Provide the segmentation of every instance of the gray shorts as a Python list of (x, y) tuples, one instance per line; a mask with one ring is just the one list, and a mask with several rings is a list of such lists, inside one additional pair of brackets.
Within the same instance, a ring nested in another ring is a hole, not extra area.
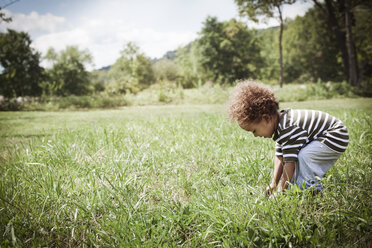
[(326, 173), (335, 163), (338, 159), (342, 153), (337, 152), (333, 150), (324, 144), (318, 141), (312, 141), (299, 151), (298, 160), (295, 167), (295, 173), (292, 180), (292, 184), (298, 185), (301, 189), (305, 188), (314, 187), (319, 191), (322, 189), (322, 185), (319, 179), (323, 178)]

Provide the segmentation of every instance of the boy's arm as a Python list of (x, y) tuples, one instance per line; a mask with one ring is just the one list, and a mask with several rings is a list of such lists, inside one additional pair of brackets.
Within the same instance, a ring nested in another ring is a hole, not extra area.
[(294, 174), (295, 168), (295, 162), (285, 162), (283, 167), (283, 171), (281, 179), (278, 186), (278, 192), (285, 191), (291, 181)]
[(270, 186), (268, 186), (266, 190), (266, 194), (269, 195), (271, 194), (271, 190), (272, 192), (278, 184), (283, 172), (283, 157), (281, 156), (275, 156), (274, 163), (274, 173)]
[(271, 184), (272, 186), (273, 184), (275, 188), (278, 184), (283, 172), (283, 157), (276, 156), (274, 161), (275, 161), (274, 173), (273, 178)]

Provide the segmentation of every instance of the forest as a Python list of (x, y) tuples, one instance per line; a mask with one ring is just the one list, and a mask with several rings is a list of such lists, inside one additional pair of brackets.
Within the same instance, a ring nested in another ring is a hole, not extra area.
[[(238, 80), (250, 78), (269, 84), (284, 87), (289, 84), (335, 83), (344, 91), (350, 91), (363, 96), (371, 96), (372, 68), (372, 5), (366, 1), (327, 1), (320, 3), (314, 0), (314, 5), (304, 16), (293, 19), (282, 19), (280, 10), (283, 4), (290, 4), (294, 1), (279, 1), (275, 4), (266, 3), (256, 7), (256, 1), (236, 1), (240, 15), (256, 21), (258, 16), (269, 17), (280, 14), (281, 26), (264, 29), (252, 29), (246, 23), (237, 20), (221, 21), (212, 16), (206, 18), (196, 39), (187, 45), (166, 53), (162, 58), (149, 58), (134, 41), (125, 43), (115, 63), (99, 70), (88, 71), (86, 67), (94, 62), (90, 51), (71, 45), (58, 52), (52, 48), (44, 55), (32, 48), (32, 41), (29, 34), (9, 29), (0, 35), (0, 85), (1, 105), (3, 110), (17, 110), (16, 98), (45, 102), (66, 97), (91, 96), (95, 99), (102, 97), (111, 98), (136, 94), (148, 88), (180, 88), (184, 89), (197, 88), (206, 84), (226, 87), (233, 86)], [(1, 13), (1, 22), (12, 22), (10, 18)], [(43, 60), (48, 61), (50, 67), (44, 68), (40, 65)], [(125, 101), (120, 101), (112, 105), (123, 105)]]

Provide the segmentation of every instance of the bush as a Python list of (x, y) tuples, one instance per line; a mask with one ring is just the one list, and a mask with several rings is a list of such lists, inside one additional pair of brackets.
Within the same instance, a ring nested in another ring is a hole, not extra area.
[(279, 86), (274, 86), (274, 90), (277, 97), (279, 101), (284, 102), (296, 101), (315, 100), (319, 100), (324, 99), (346, 97), (351, 98), (357, 96), (357, 89), (345, 82), (340, 83), (326, 82), (318, 81), (317, 83), (299, 84), (288, 84), (283, 86), (283, 88), (279, 88)]
[[(146, 89), (135, 94), (131, 93), (113, 95), (104, 93), (87, 96), (49, 97), (44, 97), (40, 101), (35, 98), (23, 98), (23, 100), (15, 99), (0, 101), (0, 111), (55, 111), (65, 109), (113, 108), (131, 105), (145, 105), (170, 104), (223, 104), (227, 102), (232, 88), (209, 82), (197, 88), (185, 89), (169, 81), (165, 81), (161, 84), (155, 84)], [(349, 98), (356, 97), (361, 95), (365, 96), (372, 95), (366, 86), (362, 89), (357, 89), (344, 82), (340, 83), (324, 82), (319, 81), (318, 83), (298, 84), (285, 84), (282, 89), (277, 85), (270, 84), (280, 102), (286, 102), (327, 99), (334, 98)]]
[(91, 108), (113, 108), (117, 107), (126, 106), (129, 104), (123, 95), (118, 95), (112, 96), (104, 94), (100, 94), (102, 95), (83, 96), (77, 97), (79, 96), (71, 96), (60, 99), (62, 100), (58, 103), (60, 109), (70, 109)]
[(7, 100), (0, 102), (0, 111), (54, 111), (66, 109), (78, 109), (101, 108), (113, 108), (130, 105), (126, 97), (122, 95), (118, 95), (112, 96), (104, 94), (98, 94), (100, 95), (82, 96), (74, 96), (74, 95), (66, 97), (45, 97), (40, 100), (37, 98), (33, 98), (29, 101), (24, 101), (17, 99), (13, 99)]
[(158, 100), (159, 102), (170, 103), (172, 101), (171, 97), (166, 93), (167, 92), (161, 91), (159, 95)]
[(0, 103), (0, 111), (18, 111), (22, 110), (23, 106), (23, 104), (19, 102), (18, 103), (15, 99), (11, 99), (13, 100), (5, 101)]
[(89, 96), (75, 96), (74, 95), (70, 96), (61, 98), (61, 101), (58, 103), (60, 108), (64, 109), (73, 107), (74, 108), (87, 108), (92, 107), (91, 101), (89, 98)]

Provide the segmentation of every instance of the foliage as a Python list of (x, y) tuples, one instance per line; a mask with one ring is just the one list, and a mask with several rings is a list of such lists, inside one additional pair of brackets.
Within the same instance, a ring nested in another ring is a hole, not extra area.
[(253, 31), (248, 30), (246, 25), (233, 19), (227, 22), (218, 22), (217, 17), (208, 17), (204, 23), (198, 42), (200, 49), (201, 59), (200, 57), (201, 64), (206, 71), (213, 82), (227, 83), (231, 84), (238, 79), (249, 78), (257, 78), (263, 61), (260, 56), (258, 44)]
[(160, 85), (156, 84), (147, 89), (144, 90), (135, 95), (127, 95), (127, 98), (131, 105), (149, 105), (170, 104), (174, 105), (187, 104), (221, 104), (225, 102), (228, 98), (229, 93), (229, 89), (217, 84), (207, 83), (197, 88), (184, 89), (181, 87), (177, 87), (174, 85)]
[[(184, 104), (188, 105), (209, 104), (223, 104), (228, 100), (232, 87), (228, 86), (223, 86), (209, 82), (197, 88), (184, 89), (172, 83), (155, 84), (136, 94), (128, 93), (124, 95), (113, 95), (102, 92), (93, 94), (88, 96), (46, 97), (40, 98), (23, 98), (11, 99), (7, 101), (0, 102), (0, 111), (54, 111), (67, 109), (110, 108), (116, 108), (131, 105), (135, 106), (152, 105), (161, 105), (166, 104), (179, 105)], [(361, 91), (345, 82), (340, 83), (334, 82), (324, 82), (318, 81), (317, 83), (295, 84), (287, 84), (285, 88), (280, 88), (276, 83), (272, 86), (275, 93), (280, 102), (287, 102), (313, 100), (318, 100), (336, 98), (353, 98), (360, 96), (371, 97), (372, 93), (365, 90)]]
[(277, 16), (280, 24), (279, 33), (279, 64), (280, 68), (279, 73), (279, 83), (281, 88), (283, 84), (283, 59), (282, 44), (282, 40), (284, 28), (284, 23), (282, 11), (282, 6), (285, 4), (293, 4), (296, 0), (264, 0), (260, 1), (252, 0), (234, 0), (238, 6), (239, 12), (241, 16), (246, 16), (257, 23), (260, 16), (267, 17), (274, 17), (277, 11)]
[(53, 63), (52, 68), (47, 71), (47, 80), (41, 84), (43, 88), (44, 94), (51, 95), (59, 95), (63, 96), (74, 95), (84, 95), (90, 93), (90, 84), (89, 75), (84, 64), (92, 62), (92, 57), (88, 50), (79, 50), (77, 46), (67, 46), (65, 50), (62, 50), (59, 54), (52, 48), (49, 49), (45, 57), (45, 59)]
[(180, 78), (180, 67), (173, 61), (165, 58), (157, 61), (154, 63), (153, 68), (154, 74), (157, 82), (178, 82)]
[[(210, 82), (203, 85), (201, 87), (189, 89), (184, 89), (176, 87), (155, 85), (135, 95), (127, 95), (127, 98), (131, 105), (154, 105), (166, 103), (177, 104), (222, 104), (227, 101), (232, 88), (232, 87), (218, 85)], [(314, 100), (318, 100), (336, 98), (354, 98), (361, 94), (358, 89), (345, 82), (325, 82), (319, 81), (316, 83), (309, 82), (301, 84), (287, 84), (286, 87), (281, 88), (276, 84), (271, 86), (280, 102), (288, 102)], [(371, 93), (363, 95), (370, 98)]]
[(16, 99), (12, 99), (5, 102), (0, 102), (0, 111), (62, 111), (68, 109), (68, 110), (87, 109), (106, 109), (110, 108), (111, 109), (126, 106), (130, 104), (126, 96), (120, 95), (114, 96), (101, 93), (99, 94), (95, 94), (84, 96), (75, 96), (73, 95), (64, 97), (46, 96), (42, 98), (37, 97), (33, 98), (23, 99), (19, 97)]
[(274, 87), (275, 94), (280, 102), (288, 102), (299, 101), (316, 100), (336, 98), (350, 98), (357, 97), (357, 89), (349, 84), (345, 82), (339, 83), (335, 83), (318, 81), (317, 83), (303, 84), (289, 84), (284, 88), (278, 88)]
[[(350, 133), (350, 143), (346, 152), (324, 178), (322, 194), (314, 195), (309, 191), (290, 190), (272, 199), (266, 198), (263, 193), (270, 180), (273, 166), (274, 141), (255, 138), (227, 121), (225, 109), (220, 105), (137, 107), (108, 111), (1, 113), (0, 174), (0, 246), (5, 247), (160, 247), (331, 247), (369, 247), (371, 243), (372, 224), (371, 193), (372, 167), (371, 146), (371, 99), (355, 99), (297, 103), (296, 108), (312, 108), (325, 111), (341, 119), (346, 125)], [(293, 107), (293, 103), (282, 107)]]
[(94, 70), (90, 72), (90, 78), (91, 84), (93, 88), (93, 92), (97, 93), (98, 92), (103, 92), (105, 89), (105, 84), (107, 80), (107, 76), (108, 72), (105, 70)]
[(154, 73), (152, 67), (152, 63), (150, 59), (145, 54), (140, 52), (139, 47), (133, 43), (129, 42), (125, 46), (121, 53), (121, 57), (117, 59), (113, 66), (109, 69), (106, 89), (109, 93), (120, 94), (120, 93), (133, 92), (135, 93), (143, 89), (148, 87), (155, 82), (155, 78)]
[(261, 56), (264, 60), (264, 64), (260, 72), (259, 78), (263, 80), (277, 80), (279, 73), (279, 67), (280, 69), (279, 60), (279, 52), (277, 48), (278, 46), (278, 39), (279, 35), (278, 34), (279, 30), (276, 26), (271, 28), (261, 30), (257, 33), (259, 41), (260, 51)]
[[(337, 41), (334, 33), (329, 31), (328, 15), (319, 8), (310, 8), (304, 16), (298, 17), (293, 21), (287, 20), (285, 24), (286, 28), (285, 34), (283, 40), (284, 77), (287, 82), (292, 82), (301, 83), (310, 81), (315, 82), (319, 79), (323, 81), (335, 81), (342, 82), (345, 77), (340, 49), (336, 46)], [(372, 56), (369, 51), (371, 23), (369, 20), (371, 15), (369, 9), (358, 7), (354, 10), (355, 20), (353, 30), (360, 68), (360, 72), (364, 81), (368, 81), (371, 73), (370, 64), (370, 59)], [(276, 60), (279, 56), (277, 46), (277, 38), (278, 28), (275, 27), (259, 31), (262, 57), (265, 59), (265, 65), (260, 76), (264, 79), (273, 79), (277, 72), (276, 66), (279, 66)]]
[(317, 9), (312, 8), (302, 17), (298, 17), (293, 21), (288, 24), (283, 42), (284, 42), (284, 62), (285, 60), (286, 81), (300, 80), (298, 81), (312, 81), (316, 82), (319, 79), (323, 81), (333, 80), (336, 81), (340, 81), (344, 78), (343, 73), (342, 65), (338, 58), (339, 51), (336, 46), (332, 45), (335, 43), (335, 39), (332, 33), (330, 35), (327, 25), (325, 14)]
[(6, 97), (25, 96), (33, 96), (41, 94), (41, 89), (38, 84), (43, 79), (43, 70), (40, 66), (40, 54), (31, 47), (32, 42), (29, 35), (24, 32), (19, 32), (9, 29), (8, 28), (7, 33), (0, 33), (0, 83), (1, 81), (0, 90), (0, 94)]
[(359, 64), (360, 74), (360, 79), (372, 82), (372, 6), (364, 9), (361, 5), (359, 8), (355, 8), (354, 14), (355, 20), (354, 35), (356, 48), (357, 48)]
[[(371, 15), (372, 6), (370, 1), (349, 0), (341, 1), (325, 0), (323, 4), (315, 0), (313, 1), (318, 9), (324, 12), (328, 24), (329, 30), (334, 35), (335, 39), (334, 46), (338, 48), (343, 66), (345, 79), (354, 85), (360, 87), (360, 83), (363, 78), (364, 71), (358, 70), (358, 64), (361, 62), (358, 54), (360, 49), (356, 48), (356, 43), (360, 42), (355, 40), (356, 31), (361, 31), (355, 26), (371, 26), (370, 22), (359, 24), (355, 22), (359, 19), (354, 17), (358, 15), (361, 9), (367, 15)], [(364, 61), (362, 63), (362, 69), (365, 66)], [(364, 34), (358, 34), (362, 36)]]
[(282, 5), (287, 4), (292, 4), (296, 1), (294, 0), (259, 0), (261, 1), (253, 0), (234, 0), (238, 7), (240, 15), (245, 15), (249, 17), (252, 21), (258, 22), (260, 17), (264, 16), (265, 17), (269, 18), (271, 17), (275, 17), (275, 14)]
[(209, 80), (206, 77), (206, 73), (201, 64), (201, 58), (202, 58), (200, 46), (198, 46), (198, 40), (192, 42), (188, 45), (184, 47), (179, 48), (176, 53), (176, 57), (175, 62), (180, 66), (181, 70), (182, 81), (181, 84), (183, 88), (190, 88), (197, 87), (201, 85), (203, 80), (205, 81)]
[(75, 109), (102, 108), (114, 108), (118, 107), (127, 106), (128, 102), (125, 96), (111, 96), (103, 94), (96, 95), (84, 96), (70, 96), (62, 98), (57, 102), (57, 109), (67, 109), (71, 110)]

